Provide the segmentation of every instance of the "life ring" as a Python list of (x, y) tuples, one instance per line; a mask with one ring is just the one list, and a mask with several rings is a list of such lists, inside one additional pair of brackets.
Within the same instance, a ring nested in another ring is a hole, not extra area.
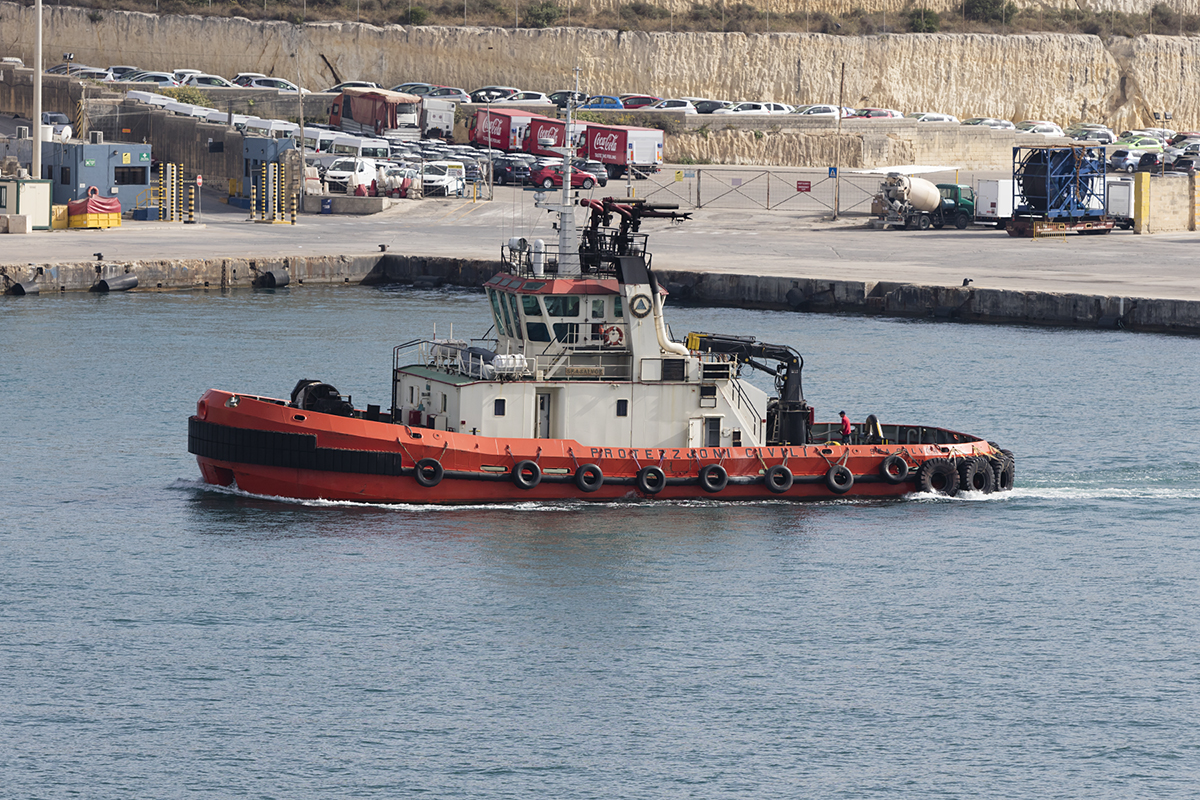
[(995, 489), (995, 474), (991, 464), (987, 459), (981, 456), (962, 460), (958, 466), (960, 477), (960, 486), (963, 491), (976, 491), (984, 493), (992, 493)]
[(880, 466), (880, 475), (887, 483), (895, 485), (900, 483), (907, 479), (910, 471), (908, 464), (903, 457), (898, 454), (892, 454), (884, 459)]
[(603, 473), (600, 467), (595, 464), (583, 464), (575, 471), (574, 480), (575, 484), (581, 491), (590, 493), (598, 490), (602, 486), (604, 479)]
[(523, 460), (514, 465), (511, 472), (512, 479), (515, 485), (524, 490), (529, 490), (534, 488), (539, 484), (542, 477), (542, 471), (540, 467), (536, 462), (528, 460)]
[(700, 469), (699, 474), (699, 480), (700, 484), (705, 491), (711, 493), (717, 493), (723, 490), (727, 485), (729, 480), (727, 471), (721, 466), (717, 464), (708, 464)]
[(606, 345), (611, 346), (621, 346), (624, 342), (624, 333), (622, 327), (618, 325), (610, 325), (601, 328), (601, 334)]
[(917, 471), (917, 482), (919, 491), (927, 493), (937, 493), (949, 496), (953, 496), (957, 494), (960, 482), (960, 475), (954, 463), (948, 459), (942, 458), (926, 460)]
[(854, 483), (854, 477), (851, 471), (845, 465), (835, 464), (828, 469), (825, 480), (827, 487), (835, 494), (844, 494), (850, 490)]
[(767, 469), (764, 475), (764, 481), (768, 489), (772, 492), (778, 494), (788, 491), (792, 486), (794, 482), (794, 476), (790, 469), (780, 463)]
[(637, 475), (637, 485), (640, 491), (646, 494), (653, 495), (659, 492), (665, 487), (666, 483), (665, 473), (660, 467), (654, 466), (648, 466), (641, 469)]
[(89, 198), (99, 196), (99, 191), (96, 186), (89, 186), (87, 191), (87, 195)]
[(420, 485), (427, 488), (431, 488), (437, 486), (441, 481), (444, 475), (444, 469), (440, 463), (434, 459), (430, 458), (424, 458), (416, 462), (414, 470), (414, 477)]

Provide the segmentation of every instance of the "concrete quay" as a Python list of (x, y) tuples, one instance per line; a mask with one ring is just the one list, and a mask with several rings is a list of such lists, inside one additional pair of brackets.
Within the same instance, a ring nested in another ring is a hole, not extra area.
[[(1195, 257), (1200, 233), (1138, 235), (1122, 231), (1103, 236), (1078, 236), (1056, 241), (1015, 239), (993, 229), (925, 231), (868, 230), (863, 215), (834, 222), (776, 211), (699, 210), (681, 226), (647, 221), (656, 271), (678, 301), (697, 304), (921, 317), (990, 323), (1123, 328), (1182, 334), (1200, 334), (1200, 282)], [(205, 197), (202, 226), (123, 222), (122, 227), (100, 231), (69, 230), (5, 236), (0, 251), (0, 280), (5, 286), (37, 280), (42, 293), (89, 290), (101, 279), (129, 272), (139, 276), (138, 291), (246, 287), (257, 285), (267, 270), (286, 270), (293, 288), (314, 283), (412, 282), (477, 287), (499, 268), (499, 246), (511, 236), (555, 240), (549, 215), (532, 207), (531, 193), (501, 188), (495, 201), (445, 200), (401, 201), (382, 213), (366, 217), (302, 215), (297, 226), (248, 222), (244, 213)]]

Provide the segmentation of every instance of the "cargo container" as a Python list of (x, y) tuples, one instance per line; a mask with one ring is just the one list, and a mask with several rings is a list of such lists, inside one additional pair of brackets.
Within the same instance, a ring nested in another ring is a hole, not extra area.
[(354, 134), (368, 136), (383, 136), (389, 131), (416, 127), (419, 121), (418, 117), (420, 97), (413, 95), (378, 89), (346, 88), (330, 107), (330, 126)]
[(975, 221), (982, 224), (994, 223), (1001, 228), (1005, 228), (1012, 215), (1014, 202), (1014, 185), (1012, 179), (983, 179), (978, 182), (976, 190), (975, 215)]
[(663, 131), (655, 129), (625, 126), (601, 125), (589, 125), (584, 136), (584, 157), (604, 163), (611, 179), (625, 175), (627, 167), (631, 169), (635, 177), (659, 171), (663, 160)]

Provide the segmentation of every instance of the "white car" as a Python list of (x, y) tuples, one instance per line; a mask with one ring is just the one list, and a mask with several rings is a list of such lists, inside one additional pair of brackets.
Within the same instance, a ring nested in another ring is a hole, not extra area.
[(498, 102), (504, 105), (515, 104), (527, 104), (554, 105), (553, 101), (544, 93), (529, 91), (521, 91), (504, 98)]
[(249, 83), (245, 84), (246, 88), (272, 89), (286, 93), (295, 93), (310, 94), (309, 90), (298, 87), (289, 81), (283, 79), (271, 77), (252, 78)]
[(175, 69), (171, 73), (182, 86), (187, 78), (191, 75), (203, 74), (201, 70), (195, 69)]
[(1043, 134), (1048, 135), (1061, 136), (1065, 135), (1062, 129), (1056, 124), (1045, 121), (1025, 120), (1015, 125), (1015, 129), (1019, 132)]
[(960, 120), (953, 115), (934, 112), (910, 112), (904, 117), (914, 119), (918, 122), (943, 122), (959, 124)]
[(994, 118), (969, 118), (961, 122), (962, 125), (967, 126), (989, 127), (998, 130), (1015, 130), (1015, 126), (1012, 121)]
[(72, 129), (69, 118), (65, 114), (58, 112), (42, 112), (42, 124), (46, 126), (51, 126), (53, 135), (58, 138), (69, 139), (72, 133)]
[(852, 109), (826, 104), (810, 104), (796, 107), (792, 113), (802, 116), (815, 117), (823, 117), (836, 118), (840, 116), (844, 118), (849, 116), (853, 111)]
[(427, 196), (452, 196), (459, 195), (464, 191), (466, 182), (466, 172), (465, 167), (461, 162), (449, 161), (431, 161), (425, 163), (422, 173), (422, 183), (423, 193)]
[(188, 75), (181, 84), (185, 86), (232, 88), (234, 84), (220, 76), (200, 73)]
[(728, 108), (717, 109), (711, 113), (715, 115), (738, 114), (755, 114), (764, 115), (790, 113), (787, 109), (792, 108), (783, 104), (775, 103), (743, 101)]
[(692, 102), (686, 99), (664, 99), (648, 107), (648, 110), (664, 110), (682, 112), (687, 115), (698, 114), (696, 107)]
[(324, 174), (324, 179), (330, 192), (354, 194), (354, 186), (361, 185), (367, 187), (367, 194), (373, 196), (377, 194), (377, 177), (378, 165), (373, 159), (357, 158), (340, 158), (332, 162)]
[(172, 74), (161, 72), (141, 72), (125, 78), (125, 81), (141, 83), (142, 82), (153, 83), (161, 87), (174, 87), (180, 85)]

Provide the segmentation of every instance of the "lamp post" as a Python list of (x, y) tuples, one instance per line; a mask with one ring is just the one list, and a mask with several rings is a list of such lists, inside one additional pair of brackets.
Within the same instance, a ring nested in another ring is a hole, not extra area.
[(36, 0), (35, 7), (36, 25), (34, 67), (34, 89), (33, 128), (34, 134), (31, 151), (31, 177), (35, 179), (42, 179), (41, 150), (42, 97), (43, 54), (42, 49), (42, 0)]

